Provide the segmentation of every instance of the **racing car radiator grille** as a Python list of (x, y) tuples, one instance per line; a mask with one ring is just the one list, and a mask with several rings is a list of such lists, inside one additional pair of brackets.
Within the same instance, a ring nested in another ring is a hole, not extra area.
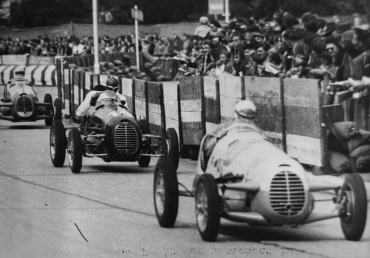
[(31, 112), (33, 111), (32, 107), (32, 103), (30, 99), (27, 97), (23, 96), (19, 98), (16, 103), (16, 108), (17, 112)]
[(127, 123), (123, 123), (119, 125), (116, 128), (114, 136), (114, 141), (116, 150), (121, 154), (128, 155), (134, 154), (138, 149), (139, 145), (139, 141), (137, 133), (134, 127)]
[(292, 216), (298, 214), (302, 209), (304, 205), (305, 201), (305, 193), (303, 184), (300, 178), (296, 174), (286, 171), (276, 174), (273, 179), (271, 183), (269, 196), (271, 205), (274, 211), (282, 215), (288, 216)]

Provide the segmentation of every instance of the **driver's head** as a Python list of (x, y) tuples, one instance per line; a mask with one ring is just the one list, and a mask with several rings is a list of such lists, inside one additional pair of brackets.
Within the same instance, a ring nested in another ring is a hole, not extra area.
[(238, 102), (235, 107), (236, 118), (239, 119), (243, 119), (241, 118), (253, 120), (255, 118), (257, 109), (253, 102), (252, 102), (248, 100), (245, 100)]
[(22, 65), (18, 66), (17, 66), (14, 71), (14, 75), (17, 77), (26, 75), (25, 74), (25, 71), (26, 67)]
[(118, 80), (116, 78), (112, 77), (108, 79), (106, 83), (106, 90), (110, 90), (116, 92), (118, 91)]

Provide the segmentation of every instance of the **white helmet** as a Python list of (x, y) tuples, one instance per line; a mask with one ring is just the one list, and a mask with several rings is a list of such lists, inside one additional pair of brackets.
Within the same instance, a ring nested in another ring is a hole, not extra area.
[(250, 119), (254, 119), (255, 118), (257, 109), (253, 102), (252, 102), (248, 100), (244, 100), (239, 102), (238, 102), (235, 107), (235, 110), (238, 115), (244, 118)]

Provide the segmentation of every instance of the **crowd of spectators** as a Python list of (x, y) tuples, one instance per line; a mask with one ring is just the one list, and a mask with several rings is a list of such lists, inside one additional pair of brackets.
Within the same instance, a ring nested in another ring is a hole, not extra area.
[[(160, 37), (156, 34), (146, 34), (140, 41), (139, 49), (153, 56), (174, 56), (182, 63), (178, 77), (197, 74), (218, 76), (221, 72), (236, 76), (258, 76), (271, 77), (314, 78), (328, 75), (331, 81), (340, 81), (350, 78), (358, 78), (363, 75), (370, 76), (370, 33), (368, 24), (364, 23), (360, 15), (353, 15), (351, 19), (335, 16), (329, 23), (312, 13), (306, 13), (298, 18), (281, 8), (272, 17), (258, 18), (254, 17), (234, 19), (223, 27), (217, 20), (200, 17), (200, 26), (196, 28), (193, 35), (184, 34), (181, 38), (176, 35), (169, 37)], [(13, 54), (27, 54), (41, 56), (73, 56), (94, 53), (92, 37), (75, 38), (71, 37), (63, 38), (59, 37), (49, 38), (45, 35), (31, 40), (25, 40), (5, 38), (0, 40), (0, 55)], [(114, 38), (106, 37), (99, 39), (99, 53), (135, 53), (135, 35)]]
[[(90, 54), (94, 53), (93, 42), (93, 37), (84, 37), (80, 39), (72, 36), (68, 37), (60, 37), (50, 38), (45, 34), (34, 39), (26, 40), (7, 38), (0, 38), (0, 55), (22, 55), (26, 54), (38, 56), (74, 56)], [(107, 36), (103, 38), (99, 38), (99, 53), (115, 53), (113, 52), (131, 53), (135, 53), (135, 40), (134, 35), (128, 35), (126, 36), (121, 36), (114, 39)]]
[(216, 75), (223, 73), (240, 76), (286, 77), (299, 78), (315, 78), (328, 75), (331, 81), (341, 81), (350, 78), (360, 78), (364, 75), (370, 77), (370, 35), (369, 26), (363, 22), (361, 16), (353, 15), (352, 20), (337, 16), (333, 16), (333, 21), (327, 22), (311, 13), (305, 13), (298, 19), (282, 9), (271, 17), (260, 19), (252, 17), (245, 19), (235, 19), (225, 26), (214, 20), (210, 20), (206, 17), (201, 17), (200, 21), (201, 25), (195, 29), (194, 35), (185, 35), (182, 49), (176, 58), (183, 64), (180, 70), (179, 76), (190, 76), (194, 74), (209, 75)]

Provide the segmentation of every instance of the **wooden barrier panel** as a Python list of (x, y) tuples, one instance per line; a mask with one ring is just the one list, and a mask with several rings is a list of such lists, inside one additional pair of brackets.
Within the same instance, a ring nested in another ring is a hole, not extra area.
[(36, 56), (30, 55), (28, 61), (28, 65), (55, 65), (55, 57), (40, 56)]
[(213, 130), (217, 125), (221, 123), (220, 104), (220, 100), (219, 83), (218, 79), (212, 76), (205, 76), (204, 79), (204, 93), (205, 113), (206, 131), (207, 133)]
[(27, 65), (27, 56), (25, 55), (3, 55), (2, 58), (2, 65)]
[(67, 116), (71, 116), (72, 112), (72, 101), (69, 100), (71, 100), (72, 92), (71, 88), (72, 84), (72, 70), (68, 69), (64, 69), (64, 100), (65, 108), (64, 112)]
[(257, 106), (257, 115), (254, 121), (259, 128), (263, 130), (264, 134), (278, 147), (283, 150), (286, 150), (285, 145), (285, 128), (285, 119), (282, 95), (282, 82), (280, 78), (260, 77), (244, 77), (245, 93), (245, 99), (250, 100)]
[(81, 103), (83, 99), (84, 89), (84, 76), (85, 76), (83, 71), (75, 71), (75, 69), (72, 73), (73, 80), (72, 93), (71, 100), (73, 101), (72, 106), (72, 117), (77, 120), (79, 120), (79, 118), (76, 114), (76, 111), (78, 107)]
[(135, 114), (137, 119), (140, 120), (144, 119), (148, 119), (148, 103), (147, 99), (148, 97), (147, 86), (147, 82), (143, 80), (133, 79), (134, 85), (134, 90), (135, 88), (134, 94), (135, 102), (134, 100), (135, 110)]
[(220, 96), (221, 116), (221, 122), (226, 122), (232, 120), (234, 116), (235, 104), (244, 99), (245, 96), (243, 83), (244, 81), (242, 77), (240, 77), (229, 75), (220, 75), (218, 79), (219, 79)]
[(179, 135), (179, 139), (180, 147), (182, 144), (182, 132), (180, 124), (180, 118), (181, 120), (179, 109), (179, 96), (178, 92), (179, 82), (177, 81), (172, 81), (170, 82), (163, 82), (163, 98), (165, 114), (165, 121), (166, 129), (170, 128), (174, 128), (176, 130), (178, 137)]
[(129, 112), (130, 111), (135, 117), (135, 106), (133, 84), (133, 80), (131, 79), (125, 78), (121, 78), (119, 79), (120, 85), (120, 90), (121, 94), (125, 96)]
[(151, 134), (158, 135), (165, 138), (166, 127), (165, 122), (165, 114), (163, 100), (163, 87), (162, 83), (154, 82), (147, 82), (147, 89), (148, 95), (147, 99), (148, 103), (147, 105), (148, 109), (148, 120), (151, 131)]
[(63, 68), (63, 63), (62, 65), (63, 60), (61, 59), (57, 59), (56, 62), (56, 68), (57, 84), (56, 84), (58, 88), (58, 97), (61, 101), (63, 99), (62, 87)]
[(204, 95), (203, 76), (194, 76), (192, 77), (185, 77), (180, 80), (179, 85), (179, 94), (181, 118), (181, 122), (183, 141), (183, 145), (199, 145), (202, 139), (206, 132), (205, 117)]
[(321, 125), (322, 118), (321, 109), (322, 105), (321, 86), (318, 80), (310, 79), (284, 79), (283, 83), (284, 89), (284, 100), (286, 119), (286, 137), (287, 151), (288, 155), (299, 160), (301, 163), (319, 166), (324, 166), (325, 144), (326, 133), (325, 130)]

